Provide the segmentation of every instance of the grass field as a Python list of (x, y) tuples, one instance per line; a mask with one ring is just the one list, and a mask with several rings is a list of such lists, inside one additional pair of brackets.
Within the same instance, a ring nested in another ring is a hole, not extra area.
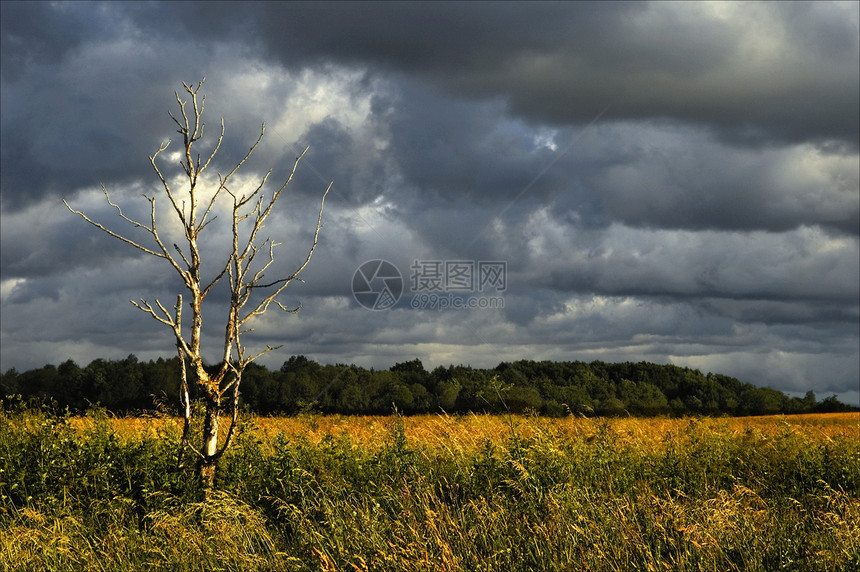
[(857, 413), (746, 418), (606, 419), (488, 416), (348, 417), (341, 416), (249, 417), (237, 443), (219, 467), (219, 495), (202, 503), (189, 473), (174, 470), (180, 423), (170, 418), (112, 418), (99, 412), (77, 419), (35, 411), (4, 413), (0, 421), (0, 557), (3, 569), (16, 570), (500, 570), (860, 570), (860, 417)]

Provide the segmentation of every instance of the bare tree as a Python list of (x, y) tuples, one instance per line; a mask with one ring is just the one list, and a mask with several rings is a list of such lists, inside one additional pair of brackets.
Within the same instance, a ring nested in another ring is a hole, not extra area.
[[(202, 121), (205, 97), (197, 100), (202, 81), (196, 87), (182, 83), (192, 103), (190, 113), (179, 93), (175, 93), (182, 119), (170, 114), (183, 138), (183, 153), (179, 162), (184, 172), (183, 191), (174, 190), (155, 161), (167, 149), (170, 141), (163, 143), (149, 159), (168, 201), (184, 232), (184, 248), (175, 243), (169, 249), (157, 225), (156, 196), (143, 195), (150, 204), (150, 220), (141, 223), (129, 217), (111, 199), (106, 188), (101, 186), (107, 201), (123, 221), (151, 235), (154, 245), (148, 247), (106, 227), (65, 203), (68, 209), (95, 227), (149, 255), (166, 260), (181, 277), (190, 296), (190, 328), (186, 334), (183, 323), (183, 296), (179, 293), (172, 313), (156, 298), (154, 307), (145, 300), (130, 303), (172, 329), (181, 366), (181, 405), (185, 416), (179, 462), (181, 467), (187, 450), (196, 456), (198, 473), (207, 498), (214, 488), (217, 461), (231, 445), (238, 423), (240, 386), (243, 372), (248, 364), (276, 347), (267, 347), (257, 353), (249, 353), (240, 337), (251, 330), (246, 325), (251, 319), (263, 315), (272, 304), (285, 312), (296, 313), (301, 307), (288, 308), (276, 299), (308, 264), (317, 245), (325, 198), (331, 188), (331, 183), (323, 194), (312, 242), (303, 261), (292, 274), (274, 279), (267, 278), (265, 273), (275, 261), (274, 248), (279, 245), (270, 238), (261, 239), (260, 234), (276, 203), (292, 179), (307, 148), (299, 155), (284, 183), (270, 194), (263, 190), (272, 171), (267, 172), (252, 191), (242, 193), (230, 189), (232, 177), (255, 151), (265, 133), (265, 123), (257, 140), (245, 155), (226, 175), (218, 174), (218, 183), (210, 187), (211, 194), (202, 191), (205, 185), (201, 178), (219, 151), (224, 135), (223, 118), (217, 143), (204, 161), (191, 150), (203, 136), (204, 125)], [(225, 275), (229, 282), (230, 297), (220, 364), (216, 370), (205, 368), (201, 347), (203, 327), (202, 302)], [(224, 208), (232, 208), (232, 248), (207, 282), (202, 277), (203, 263), (199, 246), (200, 234), (216, 217), (212, 210), (219, 198), (228, 203)], [(195, 383), (203, 398), (202, 438), (199, 445), (192, 444), (191, 435), (193, 409), (188, 386)], [(221, 441), (220, 423), (222, 414), (231, 416), (229, 428)]]

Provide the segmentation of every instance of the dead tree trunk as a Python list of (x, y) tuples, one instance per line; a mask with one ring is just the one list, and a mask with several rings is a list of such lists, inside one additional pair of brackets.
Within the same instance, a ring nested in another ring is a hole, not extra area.
[(215, 472), (217, 461), (219, 421), (219, 413), (220, 403), (214, 403), (207, 400), (205, 407), (205, 413), (202, 438), (203, 444), (202, 451), (203, 455), (198, 462), (198, 471), (205, 492), (208, 496), (214, 488), (215, 484)]

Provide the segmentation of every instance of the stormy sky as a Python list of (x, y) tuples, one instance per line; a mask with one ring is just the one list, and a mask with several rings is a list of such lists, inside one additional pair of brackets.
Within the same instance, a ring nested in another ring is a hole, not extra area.
[[(851, 404), (860, 402), (860, 95), (859, 3), (266, 3), (23, 3), (3, 1), (2, 6), (0, 225), (3, 371), (73, 360), (170, 357), (174, 353), (171, 332), (128, 303), (141, 298), (171, 306), (183, 287), (169, 266), (107, 236), (66, 210), (62, 198), (118, 232), (145, 240), (104, 201), (102, 183), (128, 216), (146, 218), (150, 204), (140, 195), (160, 192), (149, 158), (164, 140), (173, 140), (158, 164), (177, 185), (181, 171), (175, 159), (182, 142), (167, 112), (178, 112), (174, 91), (205, 78), (205, 149), (211, 149), (223, 116), (226, 136), (212, 171), (229, 172), (267, 124), (264, 141), (236, 177), (236, 185), (251, 188), (271, 168), (272, 191), (283, 182), (301, 148), (311, 146), (265, 229), (280, 244), (267, 277), (288, 276), (307, 254), (322, 193), (332, 180), (319, 245), (307, 270), (282, 295), (284, 305), (303, 307), (295, 316), (270, 310), (245, 338), (251, 349), (284, 344), (262, 361), (274, 369), (296, 353), (319, 361), (382, 368), (418, 357), (429, 368), (450, 363), (486, 367), (517, 359), (648, 361), (694, 367), (796, 394), (812, 389), (820, 398), (835, 394)], [(367, 310), (354, 294), (356, 270), (372, 259), (389, 261), (403, 280), (368, 275), (365, 287), (401, 295), (393, 306)], [(216, 360), (225, 318), (223, 290), (215, 290), (204, 307), (207, 355)], [(208, 272), (216, 273), (230, 240), (223, 215), (201, 237)], [(166, 233), (177, 227), (164, 209), (159, 220)]]

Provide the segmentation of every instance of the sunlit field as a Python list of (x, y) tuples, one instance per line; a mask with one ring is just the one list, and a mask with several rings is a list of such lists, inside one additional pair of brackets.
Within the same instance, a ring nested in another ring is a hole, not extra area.
[[(600, 430), (611, 429), (619, 439), (633, 439), (642, 447), (659, 447), (670, 436), (697, 424), (717, 432), (728, 432), (733, 435), (751, 432), (773, 435), (787, 431), (818, 436), (826, 440), (841, 436), (858, 438), (860, 434), (860, 413), (848, 412), (815, 414), (708, 418), (593, 418), (579, 417), (553, 418), (493, 415), (421, 415), (400, 417), (407, 439), (419, 441), (422, 447), (447, 446), (453, 441), (463, 448), (483, 446), (487, 440), (500, 445), (515, 434), (527, 438), (548, 432), (570, 438), (591, 438)], [(357, 445), (372, 447), (383, 444), (390, 435), (392, 416), (299, 415), (292, 417), (253, 417), (250, 424), (256, 436), (266, 442), (272, 442), (280, 434), (289, 438), (301, 438), (317, 444), (326, 437), (347, 436)], [(108, 423), (119, 438), (134, 438), (157, 436), (163, 429), (180, 430), (182, 421), (178, 418), (108, 417)], [(73, 417), (69, 423), (81, 431), (94, 428), (94, 417)]]
[(346, 416), (248, 417), (235, 447), (221, 460), (217, 497), (203, 503), (189, 473), (174, 468), (181, 424), (174, 418), (114, 418), (101, 411), (77, 418), (30, 410), (3, 414), (0, 430), (0, 554), (3, 569), (318, 570), (860, 570), (860, 415), (852, 413), (736, 418), (616, 418), (489, 416), (350, 417)]

